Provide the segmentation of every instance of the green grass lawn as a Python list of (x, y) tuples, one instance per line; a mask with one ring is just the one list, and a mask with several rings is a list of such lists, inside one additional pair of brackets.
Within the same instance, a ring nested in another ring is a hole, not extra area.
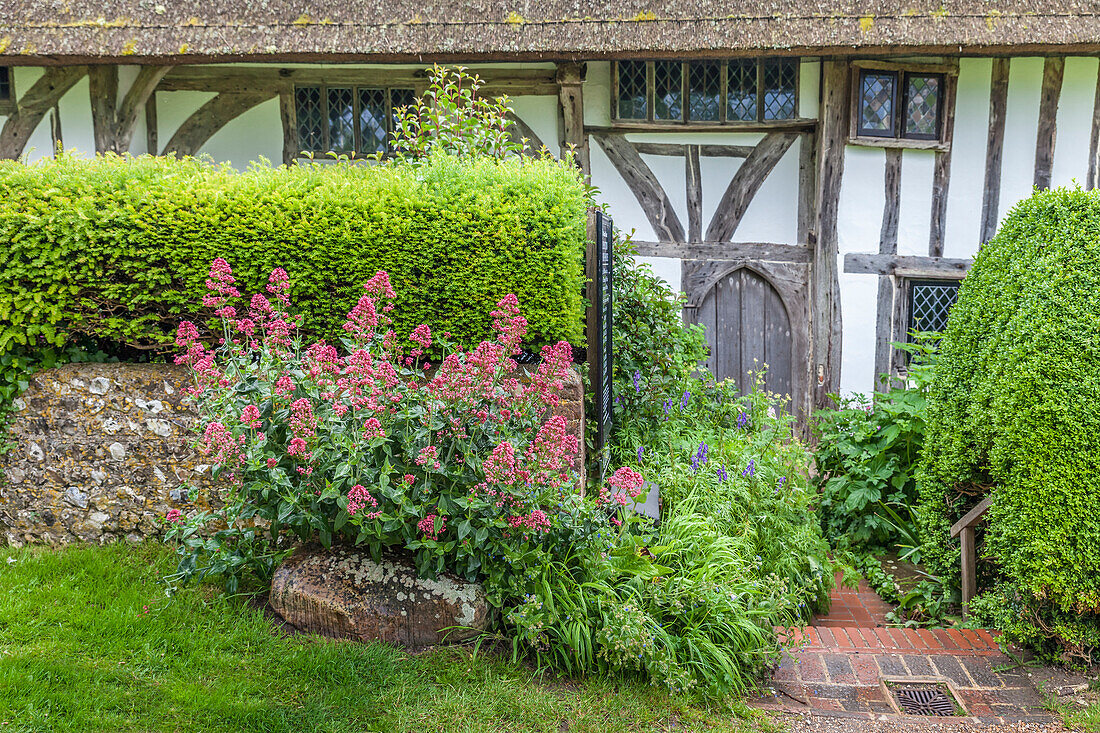
[(170, 600), (157, 578), (175, 565), (171, 552), (160, 545), (76, 547), (65, 549), (0, 549), (0, 731), (336, 731), (553, 731), (732, 731), (773, 730), (773, 726), (738, 703), (709, 710), (669, 696), (655, 688), (628, 683), (592, 680), (572, 681), (540, 676), (497, 655), (464, 648), (442, 649), (415, 656), (385, 645), (338, 642), (302, 635), (290, 637), (277, 632), (271, 622), (241, 599), (223, 599), (213, 587), (188, 588)]

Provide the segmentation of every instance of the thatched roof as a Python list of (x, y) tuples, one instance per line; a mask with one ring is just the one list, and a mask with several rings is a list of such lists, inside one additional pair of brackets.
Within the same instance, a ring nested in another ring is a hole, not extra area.
[(599, 58), (620, 55), (665, 55), (747, 53), (764, 51), (816, 53), (930, 51), (1087, 48), (1100, 46), (1100, 2), (1073, 0), (761, 0), (455, 0), (50, 0), (1, 0), (0, 5), (0, 58), (73, 62), (84, 60), (309, 60), (438, 60)]

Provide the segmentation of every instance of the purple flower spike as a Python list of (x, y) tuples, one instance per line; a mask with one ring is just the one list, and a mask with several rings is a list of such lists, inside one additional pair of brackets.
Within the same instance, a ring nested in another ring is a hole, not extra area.
[(743, 476), (750, 477), (754, 476), (755, 470), (755, 460), (751, 458), (746, 468), (742, 473)]

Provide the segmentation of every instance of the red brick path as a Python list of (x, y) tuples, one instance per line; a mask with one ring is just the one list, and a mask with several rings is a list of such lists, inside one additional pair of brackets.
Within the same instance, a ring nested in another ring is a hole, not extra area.
[(1047, 722), (1052, 717), (1042, 709), (1043, 699), (1019, 670), (998, 673), (994, 670), (1009, 661), (998, 648), (994, 634), (987, 630), (890, 628), (885, 625), (885, 615), (892, 609), (862, 581), (857, 589), (839, 588), (839, 578), (829, 614), (814, 618), (808, 628), (786, 632), (789, 653), (785, 654), (771, 681), (775, 694), (760, 701), (760, 706), (866, 719), (919, 721), (946, 720), (899, 716), (887, 697), (883, 679), (934, 678), (948, 682), (972, 722), (1003, 723), (1012, 721)]

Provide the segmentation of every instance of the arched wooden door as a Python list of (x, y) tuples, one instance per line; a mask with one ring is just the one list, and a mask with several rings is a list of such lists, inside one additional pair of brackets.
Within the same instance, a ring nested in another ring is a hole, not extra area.
[(718, 379), (733, 379), (741, 391), (748, 391), (755, 378), (754, 374), (767, 365), (765, 386), (768, 391), (789, 397), (793, 391), (792, 359), (793, 345), (790, 317), (780, 295), (767, 279), (751, 269), (742, 267), (731, 272), (717, 280), (701, 301), (696, 314), (696, 322), (704, 325), (710, 350), (707, 366)]

